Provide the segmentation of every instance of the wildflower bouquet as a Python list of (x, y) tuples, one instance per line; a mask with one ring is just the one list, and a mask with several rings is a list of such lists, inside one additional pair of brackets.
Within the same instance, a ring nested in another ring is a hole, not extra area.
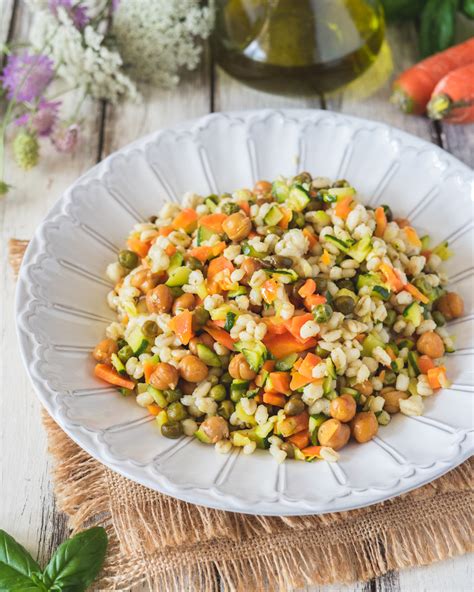
[[(48, 138), (59, 152), (72, 153), (76, 147), (79, 137), (81, 108), (85, 97), (116, 103), (120, 100), (138, 100), (140, 96), (135, 80), (151, 81), (168, 87), (179, 83), (179, 71), (183, 66), (193, 70), (199, 63), (201, 48), (195, 40), (208, 38), (213, 25), (212, 5), (203, 8), (198, 0), (97, 0), (27, 0), (34, 15), (29, 42), (18, 53), (12, 48), (3, 48), (6, 55), (5, 66), (0, 76), (0, 98), (5, 100), (4, 116), (0, 126), (0, 196), (8, 192), (9, 186), (4, 179), (4, 155), (7, 131), (11, 131), (13, 155), (18, 165), (25, 170), (35, 167), (39, 160), (41, 139)], [(65, 114), (61, 99), (64, 94), (73, 91), (77, 94), (77, 105), (72, 113)]]

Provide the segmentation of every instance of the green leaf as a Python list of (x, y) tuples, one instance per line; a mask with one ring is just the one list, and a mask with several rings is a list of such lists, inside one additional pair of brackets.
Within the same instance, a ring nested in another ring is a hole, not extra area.
[(465, 15), (466, 16), (471, 19), (474, 19), (474, 0), (463, 0), (462, 3), (462, 10)]
[(44, 571), (43, 579), (50, 590), (66, 592), (83, 592), (93, 581), (102, 567), (107, 549), (107, 536), (105, 530), (100, 527), (95, 527), (79, 533), (59, 546)]
[(421, 14), (420, 33), (420, 51), (423, 58), (424, 58), (448, 48), (453, 44), (455, 32), (455, 18), (458, 0), (428, 0)]
[(41, 573), (41, 568), (24, 547), (17, 542), (14, 538), (4, 531), (0, 529), (0, 591), (10, 591), (23, 590), (26, 592), (30, 590), (40, 590), (42, 588), (36, 584), (33, 578), (34, 575)]
[(427, 0), (382, 0), (382, 3), (387, 21), (391, 22), (394, 21), (411, 20), (418, 16), (426, 1)]

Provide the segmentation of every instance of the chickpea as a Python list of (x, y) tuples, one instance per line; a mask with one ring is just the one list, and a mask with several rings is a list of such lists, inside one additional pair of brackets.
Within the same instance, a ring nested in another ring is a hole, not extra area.
[(334, 450), (338, 450), (344, 447), (348, 442), (350, 435), (350, 429), (348, 425), (342, 423), (336, 419), (329, 419), (320, 425), (318, 432), (318, 439), (321, 446), (325, 446), (333, 448)]
[(230, 240), (236, 241), (240, 241), (246, 238), (249, 234), (251, 230), (252, 226), (251, 220), (242, 212), (236, 212), (228, 217), (223, 223), (222, 227), (225, 233), (226, 233)]
[(367, 397), (371, 395), (372, 395), (374, 389), (372, 383), (368, 380), (361, 383), (354, 385), (354, 389), (358, 391), (363, 395)]
[(229, 365), (228, 370), (231, 376), (235, 379), (252, 380), (256, 377), (256, 373), (250, 367), (243, 354), (239, 353), (233, 357)]
[(111, 363), (111, 357), (113, 353), (117, 353), (118, 349), (117, 343), (112, 339), (104, 339), (96, 345), (93, 352), (93, 356), (97, 362), (109, 364)]
[(241, 284), (248, 285), (253, 273), (261, 269), (262, 265), (259, 261), (253, 258), (249, 257), (242, 262), (240, 269), (243, 270), (245, 275), (243, 277), (240, 281)]
[(193, 311), (196, 305), (195, 295), (188, 293), (184, 293), (175, 300), (172, 307), (172, 311), (174, 315), (178, 314), (180, 311), (187, 310)]
[(453, 292), (449, 292), (437, 299), (436, 306), (437, 310), (441, 312), (447, 321), (463, 316), (464, 312), (464, 304), (463, 300), (457, 293)]
[(159, 362), (154, 371), (151, 375), (149, 380), (151, 385), (160, 390), (171, 389), (175, 389), (177, 385), (179, 377), (177, 369), (172, 365), (167, 363)]
[(169, 287), (163, 284), (161, 284), (146, 293), (146, 302), (147, 306), (150, 313), (166, 313), (170, 312), (173, 302), (173, 298), (172, 293)]
[(208, 368), (204, 362), (197, 357), (193, 355), (187, 355), (180, 360), (179, 368), (181, 377), (185, 380), (192, 383), (197, 383), (203, 381), (207, 377), (208, 373)]
[(370, 411), (362, 412), (357, 413), (351, 423), (351, 431), (353, 436), (357, 442), (362, 443), (370, 441), (378, 432), (378, 424), (377, 419), (374, 413)]
[(192, 354), (197, 355), (197, 344), (203, 344), (212, 349), (215, 342), (213, 338), (207, 333), (203, 333), (197, 337), (192, 338), (189, 343), (188, 347)]
[(399, 413), (400, 409), (400, 400), (406, 400), (409, 396), (408, 392), (387, 389), (387, 391), (383, 390), (380, 395), (385, 399), (384, 410), (391, 414)]
[(147, 293), (151, 289), (155, 288), (158, 283), (159, 279), (159, 274), (154, 274), (148, 269), (145, 268), (138, 271), (131, 276), (130, 283), (133, 287), (140, 289), (143, 293)]
[(261, 181), (257, 181), (254, 187), (253, 192), (257, 194), (267, 194), (271, 192), (272, 188), (272, 183), (269, 182), (264, 180), (259, 180)]
[(408, 226), (410, 226), (410, 222), (408, 219), (404, 218), (395, 218), (395, 220), (394, 220), (398, 225), (400, 228), (404, 228)]
[(229, 429), (227, 421), (223, 417), (219, 416), (213, 416), (208, 418), (201, 423), (200, 428), (210, 439), (211, 443), (215, 443), (221, 440), (229, 437)]
[(354, 418), (356, 411), (356, 403), (355, 398), (348, 394), (346, 394), (336, 398), (331, 401), (330, 406), (330, 416), (344, 423), (348, 422)]
[(424, 333), (419, 337), (416, 345), (418, 350), (421, 354), (425, 354), (431, 358), (438, 358), (444, 355), (445, 351), (444, 344), (441, 338), (438, 334), (433, 331), (429, 331)]

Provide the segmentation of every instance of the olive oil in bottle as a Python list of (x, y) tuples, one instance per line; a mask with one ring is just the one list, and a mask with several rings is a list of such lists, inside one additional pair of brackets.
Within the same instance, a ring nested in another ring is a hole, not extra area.
[(213, 37), (213, 46), (217, 61), (228, 73), (249, 85), (268, 92), (291, 95), (305, 95), (332, 91), (345, 85), (359, 76), (375, 61), (382, 45), (384, 34), (383, 14), (378, 0), (216, 0), (217, 8), (216, 28)]

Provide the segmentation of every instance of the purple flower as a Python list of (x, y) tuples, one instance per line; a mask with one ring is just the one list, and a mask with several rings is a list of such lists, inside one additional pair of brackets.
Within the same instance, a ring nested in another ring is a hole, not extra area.
[(49, 102), (42, 99), (35, 111), (26, 113), (16, 119), (15, 124), (19, 126), (30, 126), (30, 128), (40, 136), (48, 136), (52, 131), (58, 116), (58, 110), (61, 104), (60, 102)]
[(87, 8), (79, 3), (75, 3), (73, 6), (73, 0), (49, 0), (49, 7), (52, 13), (57, 17), (58, 8), (63, 8), (71, 19), (76, 28), (80, 30), (86, 26), (90, 19), (87, 13)]
[(7, 63), (0, 79), (5, 90), (7, 90), (7, 98), (10, 100), (14, 98), (18, 101), (31, 102), (39, 98), (43, 93), (53, 78), (54, 73), (53, 68), (54, 64), (52, 60), (46, 56), (39, 54), (29, 54), (25, 52), (22, 54), (8, 56)]
[(64, 125), (55, 131), (51, 138), (53, 144), (59, 152), (72, 153), (75, 149), (77, 145), (79, 132), (79, 127), (76, 123), (68, 126)]
[(118, 9), (120, 2), (120, 0), (112, 0), (112, 11), (114, 12)]

